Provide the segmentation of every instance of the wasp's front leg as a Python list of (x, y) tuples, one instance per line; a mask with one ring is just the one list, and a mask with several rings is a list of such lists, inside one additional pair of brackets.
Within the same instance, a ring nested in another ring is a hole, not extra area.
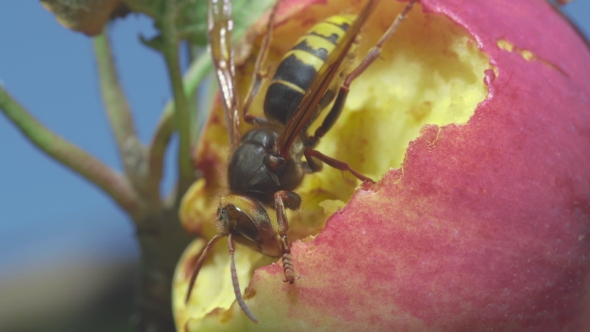
[(285, 206), (294, 210), (299, 208), (301, 201), (301, 199), (299, 195), (291, 191), (282, 190), (274, 194), (276, 214), (277, 213), (278, 232), (280, 243), (280, 248), (282, 253), (283, 267), (285, 275), (284, 281), (293, 284), (296, 279), (294, 276), (293, 264), (292, 262), (289, 242), (287, 237), (287, 233), (289, 229), (288, 221), (285, 210)]

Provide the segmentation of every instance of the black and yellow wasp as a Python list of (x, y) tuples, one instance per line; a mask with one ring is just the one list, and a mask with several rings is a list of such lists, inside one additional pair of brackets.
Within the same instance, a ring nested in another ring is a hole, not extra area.
[[(285, 209), (298, 209), (301, 202), (300, 196), (293, 191), (300, 185), (305, 174), (319, 171), (324, 163), (341, 170), (348, 171), (363, 181), (373, 181), (349, 167), (346, 163), (331, 158), (314, 149), (318, 142), (337, 120), (345, 104), (351, 82), (363, 72), (379, 56), (382, 46), (409, 12), (415, 0), (410, 1), (385, 33), (357, 67), (345, 74), (348, 61), (354, 51), (353, 47), (360, 30), (377, 4), (377, 0), (369, 0), (357, 16), (333, 16), (313, 26), (282, 59), (273, 75), (264, 99), (264, 118), (248, 114), (248, 109), (264, 78), (263, 67), (269, 50), (275, 16), (279, 3), (273, 7), (259, 53), (256, 60), (254, 74), (246, 100), (241, 104), (237, 94), (232, 41), (231, 0), (210, 0), (208, 12), (209, 42), (221, 93), (232, 151), (227, 173), (230, 194), (222, 196), (217, 212), (221, 232), (211, 239), (203, 249), (192, 274), (186, 299), (188, 301), (198, 273), (210, 249), (221, 237), (228, 236), (232, 280), (237, 301), (242, 309), (253, 321), (258, 321), (243, 300), (237, 277), (234, 260), (235, 242), (272, 257), (281, 257), (286, 281), (292, 284), (296, 281), (287, 234), (289, 226)], [(310, 125), (317, 117), (319, 113), (333, 103), (321, 124), (310, 137), (307, 132)], [(255, 126), (242, 136), (240, 132), (241, 119)], [(271, 218), (267, 211), (274, 207), (276, 218)]]

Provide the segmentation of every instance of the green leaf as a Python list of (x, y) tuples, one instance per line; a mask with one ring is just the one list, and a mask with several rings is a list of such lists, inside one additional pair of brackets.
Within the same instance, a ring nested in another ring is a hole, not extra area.
[(235, 40), (241, 38), (248, 28), (258, 21), (260, 18), (275, 2), (274, 0), (258, 0), (254, 1), (250, 0), (233, 0), (233, 11), (235, 26), (233, 35)]
[[(176, 34), (180, 40), (186, 40), (194, 45), (205, 46), (207, 43), (207, 23), (206, 21), (208, 0), (125, 0), (125, 3), (134, 11), (143, 13), (153, 18), (156, 28), (161, 30), (161, 27), (165, 26), (165, 20), (173, 20)], [(234, 29), (234, 39), (239, 39), (249, 27), (259, 20), (262, 14), (271, 7), (275, 0), (233, 0), (233, 5)], [(175, 2), (173, 7), (175, 12), (171, 13), (167, 13), (167, 2), (171, 1)]]
[(147, 39), (141, 35), (139, 37), (142, 44), (150, 48), (160, 52), (163, 52), (165, 48), (165, 43), (164, 39), (162, 35), (158, 35), (150, 39)]

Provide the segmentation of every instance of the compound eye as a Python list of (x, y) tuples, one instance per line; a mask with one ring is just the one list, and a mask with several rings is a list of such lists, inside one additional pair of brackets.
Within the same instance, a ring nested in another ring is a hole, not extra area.
[(236, 240), (241, 244), (256, 250), (260, 250), (259, 245), (264, 239), (273, 238), (275, 233), (272, 224), (264, 207), (259, 203), (249, 197), (237, 195), (230, 195), (224, 197), (223, 203), (219, 206), (223, 209), (221, 213), (223, 215), (222, 222), (229, 232), (236, 236)]
[(216, 213), (218, 220), (221, 221), (225, 220), (227, 216), (227, 213), (225, 207), (219, 206)]
[(235, 206), (229, 205), (227, 211), (227, 218), (234, 232), (254, 242), (255, 242), (258, 236), (256, 226), (253, 222), (251, 217), (246, 213)]

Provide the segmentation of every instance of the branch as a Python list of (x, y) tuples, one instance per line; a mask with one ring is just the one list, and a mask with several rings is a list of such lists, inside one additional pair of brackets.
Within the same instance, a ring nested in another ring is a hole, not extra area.
[(120, 156), (126, 173), (134, 183), (138, 184), (139, 180), (142, 179), (146, 172), (145, 151), (144, 147), (138, 140), (130, 108), (125, 95), (119, 82), (115, 65), (111, 50), (106, 28), (105, 28), (102, 34), (96, 37), (93, 41), (95, 54), (98, 68), (102, 97), (112, 130), (115, 137)]
[[(174, 101), (169, 101), (166, 105), (157, 127), (154, 135), (149, 147), (149, 161), (151, 182), (155, 183), (159, 183), (162, 177), (163, 171), (163, 162), (166, 149), (171, 137), (175, 130), (174, 111)], [(201, 82), (212, 70), (212, 64), (209, 56), (205, 51), (197, 60), (192, 63), (183, 80), (184, 92), (185, 96), (189, 96), (194, 95)]]
[(96, 185), (109, 195), (120, 207), (134, 217), (139, 213), (139, 197), (127, 179), (98, 160), (83, 150), (50, 131), (40, 123), (10, 96), (7, 91), (0, 87), (0, 108), (7, 116), (31, 142), (51, 157)]
[(190, 129), (190, 121), (191, 117), (189, 113), (187, 98), (184, 94), (181, 73), (178, 56), (178, 44), (175, 48), (165, 51), (165, 58), (173, 91), (175, 108), (174, 109), (174, 118), (175, 126), (177, 130), (179, 139), (178, 158), (178, 183), (189, 185), (194, 179), (194, 171), (191, 158), (191, 147), (190, 142), (191, 138)]

